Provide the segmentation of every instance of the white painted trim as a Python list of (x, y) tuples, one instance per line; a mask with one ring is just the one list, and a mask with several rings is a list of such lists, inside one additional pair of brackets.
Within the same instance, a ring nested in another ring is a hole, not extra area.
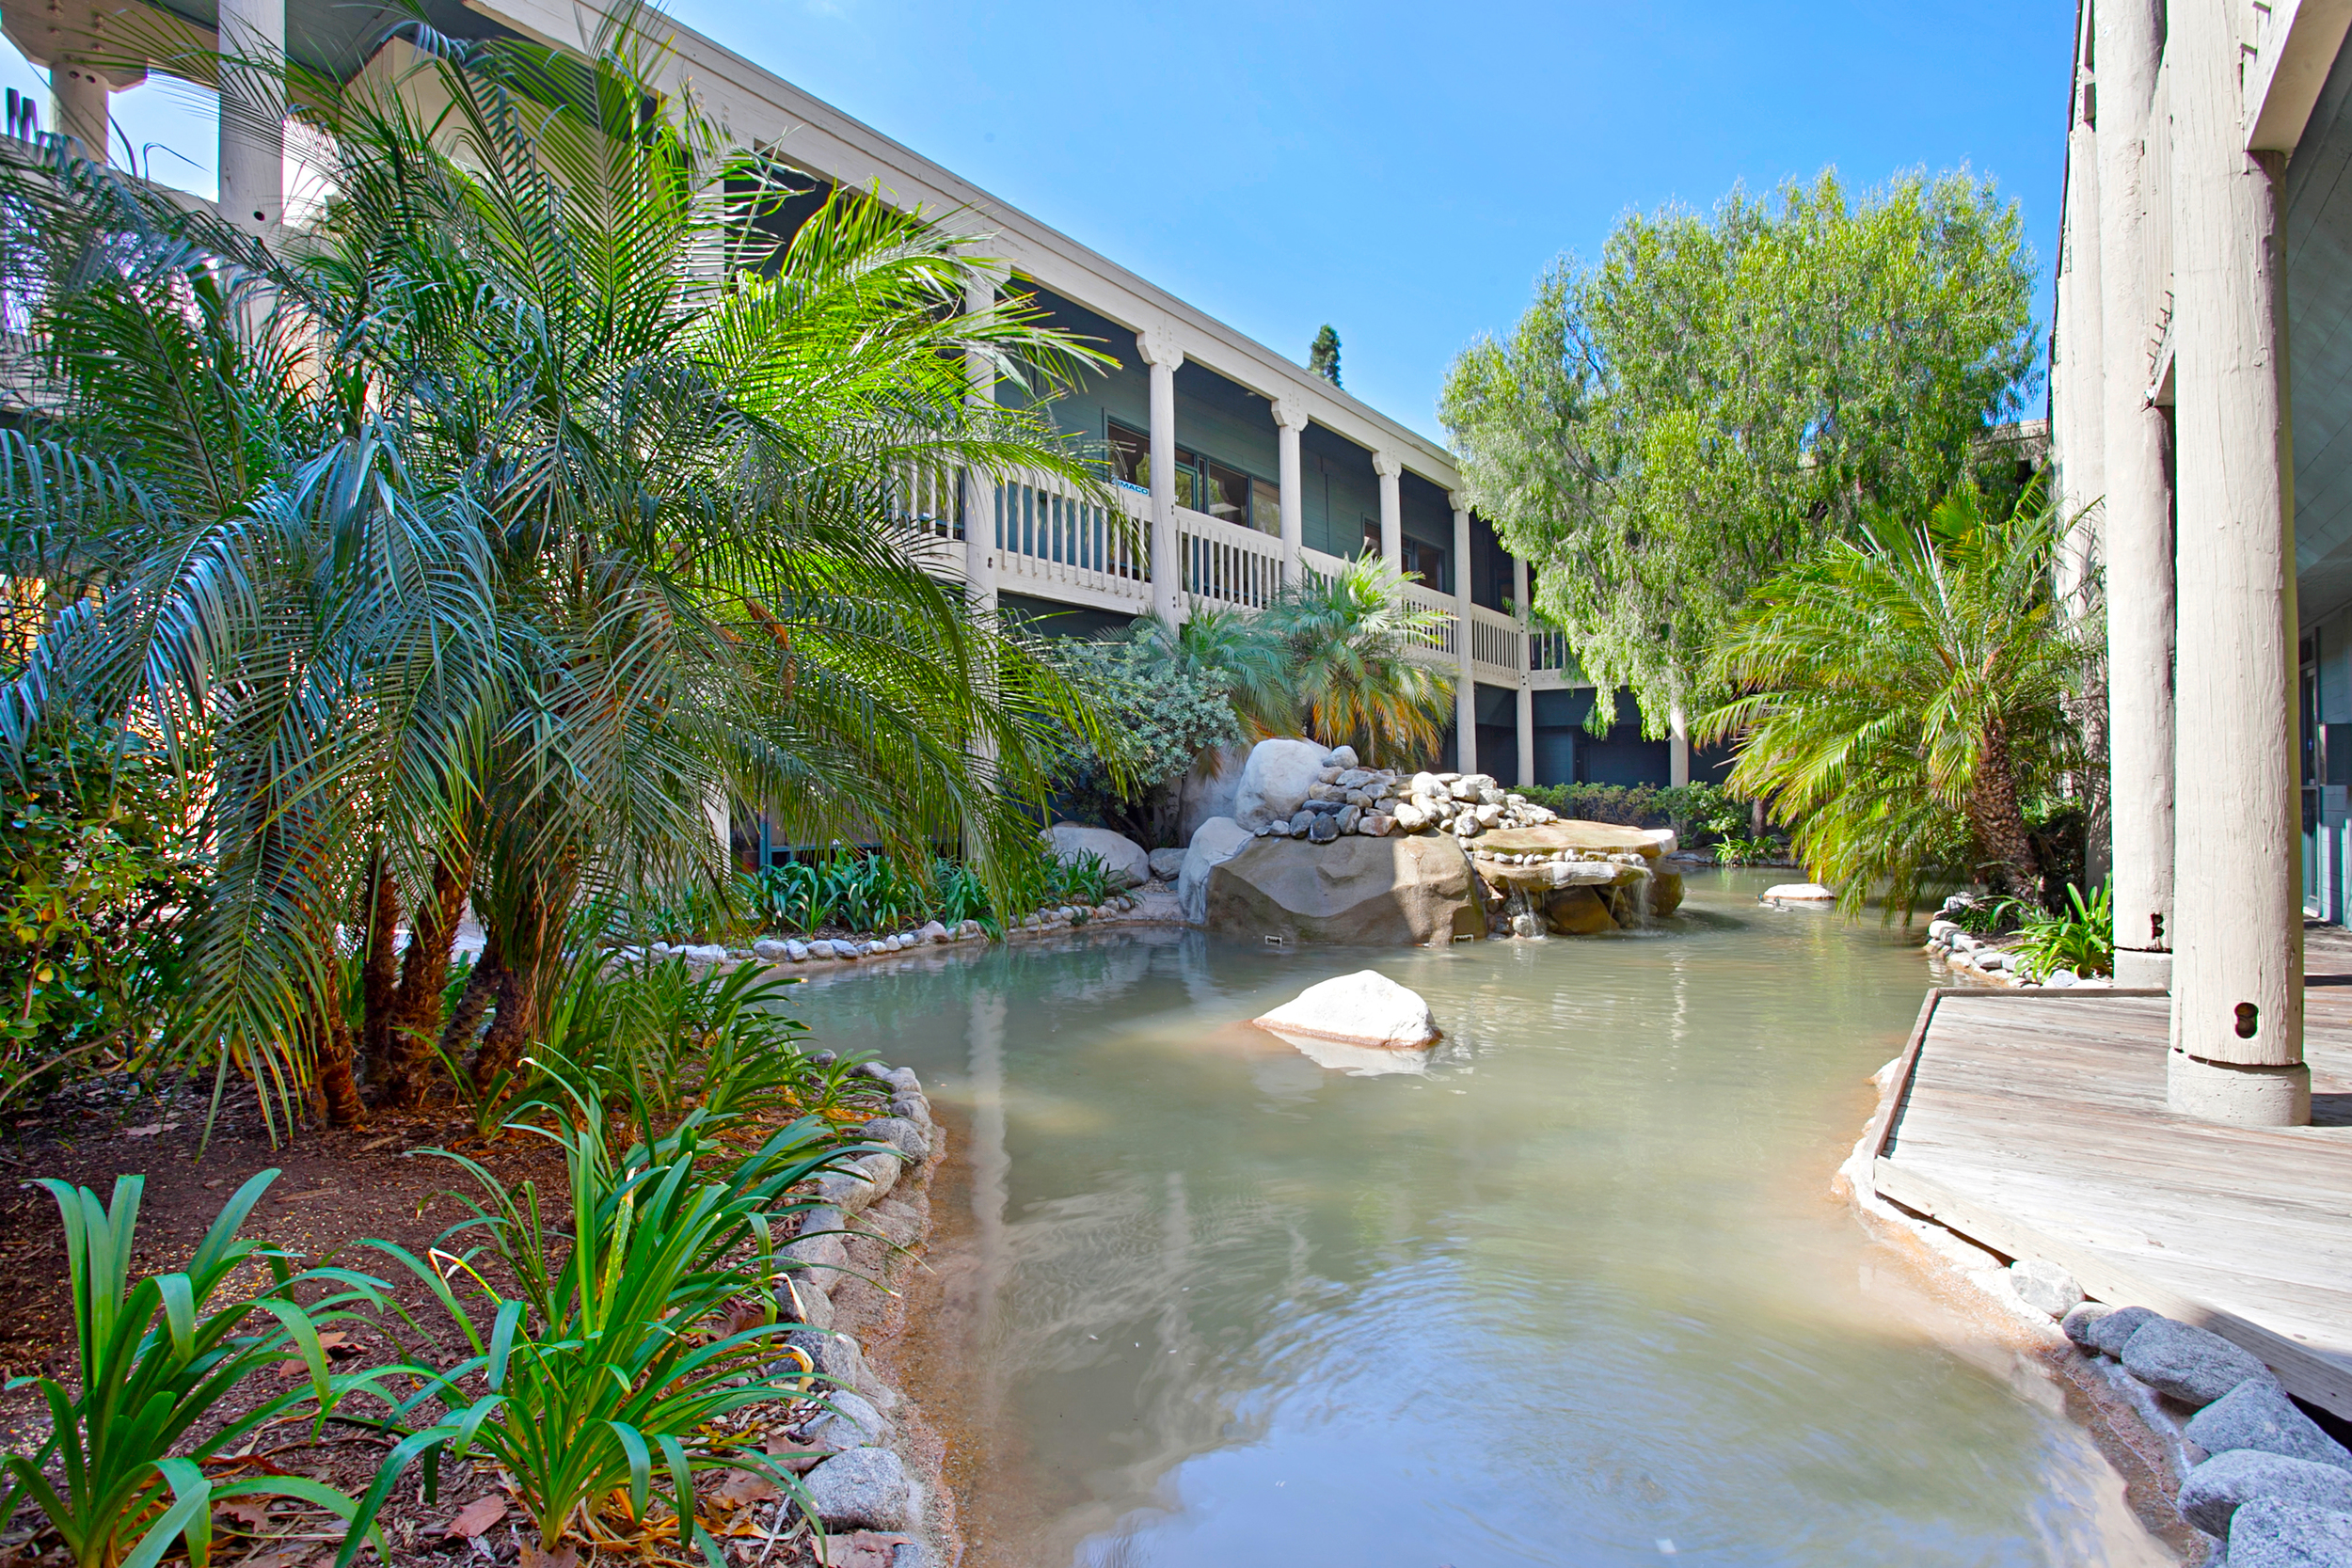
[(2264, 15), (2253, 53), (2242, 68), (2248, 150), (2293, 152), (2352, 24), (2352, 0), (2274, 0)]

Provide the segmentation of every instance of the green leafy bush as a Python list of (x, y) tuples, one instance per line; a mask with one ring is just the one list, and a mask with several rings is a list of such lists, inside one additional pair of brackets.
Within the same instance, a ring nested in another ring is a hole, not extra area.
[(66, 1071), (105, 1055), (136, 1062), (173, 999), (177, 983), (180, 915), (200, 895), (199, 865), (168, 780), (150, 766), (135, 742), (62, 721), (44, 730), (0, 772), (0, 1101), (53, 1084)]
[(1244, 733), (1226, 681), (1200, 661), (1171, 653), (1175, 642), (1147, 637), (1111, 641), (1069, 640), (1051, 646), (1051, 659), (1091, 709), (1104, 718), (1100, 739), (1065, 729), (1053, 772), (1057, 799), (1067, 815), (1109, 825), (1148, 845), (1165, 842), (1173, 832), (1168, 785), (1182, 779), (1204, 752), (1240, 741)]
[(1720, 785), (1695, 783), (1678, 786), (1581, 784), (1521, 786), (1518, 792), (1566, 817), (1640, 827), (1671, 827), (1692, 841), (1745, 832), (1749, 824), (1747, 811), (1728, 796)]
[[(318, 1328), (352, 1318), (351, 1304), (383, 1302), (377, 1282), (339, 1269), (292, 1274), (283, 1254), (235, 1234), (278, 1172), (273, 1168), (254, 1176), (225, 1204), (183, 1271), (129, 1280), (144, 1178), (119, 1177), (106, 1206), (89, 1189), (44, 1179), (65, 1227), (81, 1386), (72, 1394), (53, 1377), (29, 1380), (43, 1396), (53, 1425), (47, 1441), (35, 1453), (6, 1455), (0, 1521), (27, 1498), (40, 1510), (80, 1568), (151, 1568), (178, 1538), (194, 1568), (208, 1563), (214, 1505), (243, 1497), (292, 1497), (354, 1520), (352, 1500), (313, 1479), (285, 1474), (252, 1474), (227, 1481), (207, 1474), (204, 1463), (235, 1450), (247, 1436), (310, 1404), (320, 1421), (353, 1388), (373, 1387), (373, 1374), (330, 1376)], [(308, 1370), (309, 1381), (223, 1418), (223, 1404), (255, 1372), (291, 1363)], [(259, 1296), (234, 1293), (232, 1276), (258, 1265), (271, 1281)], [(323, 1282), (339, 1288), (307, 1308), (293, 1298), (295, 1288)], [(370, 1538), (385, 1558), (382, 1540), (357, 1523), (345, 1557)], [(276, 1321), (266, 1333), (239, 1332), (256, 1316)], [(59, 1484), (43, 1473), (54, 1462)]]
[[(727, 1418), (751, 1405), (812, 1396), (805, 1365), (784, 1370), (782, 1339), (794, 1326), (776, 1320), (773, 1223), (817, 1201), (787, 1198), (788, 1188), (875, 1148), (850, 1145), (821, 1118), (805, 1117), (775, 1132), (718, 1180), (703, 1180), (697, 1167), (724, 1149), (709, 1136), (726, 1118), (697, 1108), (666, 1136), (650, 1135), (615, 1157), (602, 1107), (586, 1085), (564, 1085), (568, 1102), (508, 1123), (564, 1148), (571, 1194), (568, 1225), (550, 1225), (532, 1181), (511, 1188), (476, 1162), (445, 1152), (475, 1183), (474, 1218), (452, 1229), (428, 1263), (390, 1243), (370, 1243), (408, 1268), (452, 1320), (472, 1354), (445, 1368), (403, 1367), (421, 1386), (399, 1408), (400, 1418), (439, 1405), (443, 1418), (405, 1436), (387, 1456), (356, 1517), (370, 1525), (405, 1472), (421, 1462), (431, 1496), (442, 1464), (481, 1455), (510, 1474), (544, 1553), (575, 1529), (592, 1540), (647, 1523), (656, 1500), (671, 1509), (681, 1542), (691, 1540), (715, 1565), (725, 1560), (695, 1516), (694, 1476), (718, 1466), (764, 1470), (797, 1496), (799, 1482), (778, 1461), (726, 1432)], [(347, 1568), (361, 1544), (355, 1528), (337, 1561)], [(613, 1521), (599, 1512), (624, 1494), (627, 1516)], [(503, 1294), (483, 1269), (492, 1261), (514, 1293)], [(450, 1253), (470, 1232), (477, 1243)]]
[(2077, 885), (2069, 883), (2065, 890), (2067, 909), (2056, 912), (2023, 905), (2016, 906), (2019, 921), (2015, 949), (2027, 974), (2039, 980), (2060, 969), (2070, 969), (2082, 977), (2113, 974), (2113, 931), (2111, 890), (2104, 885), (2087, 899)]

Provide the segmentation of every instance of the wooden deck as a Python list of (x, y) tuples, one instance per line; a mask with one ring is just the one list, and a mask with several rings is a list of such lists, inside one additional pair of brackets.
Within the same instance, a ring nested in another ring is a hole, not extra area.
[(1941, 990), (1930, 992), (1893, 1091), (1874, 1125), (1876, 1192), (2009, 1257), (2041, 1259), (2066, 1267), (2097, 1300), (2141, 1306), (2213, 1329), (2262, 1356), (2292, 1392), (2352, 1418), (2352, 950), (2313, 949), (2308, 979), (2306, 1053), (2313, 1073), (2314, 1126), (2290, 1130), (2239, 1130), (2171, 1115), (2165, 1107), (2166, 1003), (2160, 992)]

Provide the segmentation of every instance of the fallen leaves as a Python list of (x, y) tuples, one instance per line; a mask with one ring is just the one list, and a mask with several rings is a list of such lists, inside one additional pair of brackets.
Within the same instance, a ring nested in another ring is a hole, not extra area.
[(888, 1534), (860, 1529), (850, 1534), (828, 1536), (825, 1545), (827, 1568), (892, 1568), (897, 1545), (909, 1543), (913, 1538), (903, 1534)]
[(452, 1536), (470, 1539), (480, 1536), (505, 1517), (508, 1506), (503, 1498), (494, 1494), (479, 1498), (462, 1508), (447, 1524), (446, 1532)]

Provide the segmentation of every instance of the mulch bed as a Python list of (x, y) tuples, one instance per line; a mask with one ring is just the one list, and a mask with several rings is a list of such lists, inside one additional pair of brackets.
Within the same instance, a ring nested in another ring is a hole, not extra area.
[[(351, 1325), (330, 1354), (346, 1373), (421, 1354), (443, 1366), (470, 1353), (440, 1307), (392, 1258), (353, 1244), (370, 1239), (398, 1243), (421, 1259), (448, 1227), (470, 1216), (454, 1194), (472, 1191), (471, 1179), (452, 1162), (415, 1153), (435, 1147), (467, 1154), (509, 1184), (534, 1180), (544, 1205), (563, 1213), (568, 1191), (562, 1150), (537, 1137), (511, 1133), (485, 1144), (454, 1105), (419, 1115), (380, 1115), (360, 1130), (301, 1130), (274, 1148), (249, 1089), (231, 1098), (199, 1158), (208, 1096), (192, 1088), (157, 1097), (116, 1080), (85, 1085), (15, 1115), (0, 1143), (0, 1371), (12, 1378), (43, 1373), (78, 1386), (67, 1259), (54, 1199), (30, 1180), (45, 1177), (90, 1187), (105, 1201), (119, 1174), (145, 1175), (133, 1276), (183, 1267), (223, 1203), (259, 1170), (281, 1171), (242, 1231), (296, 1254), (302, 1266), (331, 1260), (385, 1280), (436, 1340), (399, 1347), (370, 1326)], [(444, 1465), (437, 1502), (426, 1504), (413, 1469), (380, 1517), (395, 1563), (512, 1564), (524, 1556), (522, 1514), (492, 1465)], [(215, 1511), (216, 1568), (328, 1568), (343, 1532), (326, 1513), (255, 1498)], [(310, 1476), (356, 1497), (364, 1493), (391, 1440), (335, 1427), (314, 1444), (307, 1419), (264, 1428), (253, 1440), (254, 1466)], [(780, 1512), (772, 1485), (741, 1471), (707, 1478), (738, 1533), (724, 1543), (738, 1560), (786, 1568), (816, 1562), (805, 1539), (767, 1542), (762, 1532)], [(56, 1566), (70, 1561), (29, 1507), (0, 1526), (0, 1564)], [(47, 1407), (28, 1386), (0, 1395), (0, 1447), (30, 1454), (48, 1435)], [(692, 1548), (648, 1539), (633, 1552), (598, 1551), (599, 1560), (701, 1560)], [(288, 1387), (265, 1370), (230, 1396), (246, 1410)]]

